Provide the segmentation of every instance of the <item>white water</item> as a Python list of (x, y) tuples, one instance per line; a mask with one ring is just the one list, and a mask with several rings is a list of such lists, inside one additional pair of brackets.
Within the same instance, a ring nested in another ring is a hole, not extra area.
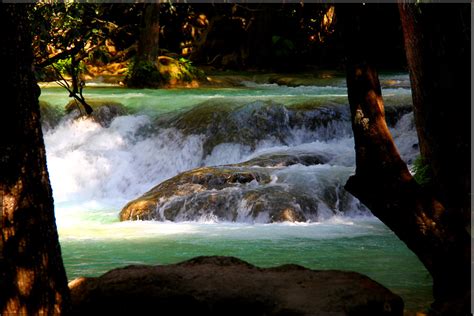
[[(307, 166), (296, 165), (271, 172), (279, 184), (291, 186), (315, 196), (326, 186), (334, 186), (336, 190), (341, 190), (348, 176), (353, 172), (354, 164), (353, 138), (345, 132), (334, 138), (329, 138), (328, 133), (338, 135), (337, 131), (347, 130), (347, 122), (333, 122), (326, 127), (309, 130), (303, 127), (293, 128), (287, 136), (284, 144), (274, 139), (262, 139), (253, 149), (247, 145), (235, 143), (223, 143), (216, 146), (209, 155), (203, 157), (204, 135), (185, 135), (173, 128), (153, 130), (153, 120), (147, 115), (134, 114), (115, 118), (109, 127), (102, 126), (89, 119), (73, 120), (67, 117), (55, 128), (46, 132), (45, 137), (48, 165), (57, 212), (57, 218), (60, 230), (70, 226), (80, 227), (82, 221), (105, 224), (116, 222), (118, 212), (129, 201), (139, 196), (164, 180), (173, 177), (181, 172), (202, 166), (221, 165), (245, 161), (263, 154), (276, 153), (306, 152), (320, 154), (328, 159), (327, 165)], [(418, 152), (413, 146), (416, 142), (416, 136), (412, 120), (412, 114), (408, 114), (402, 118), (392, 132), (403, 157), (410, 163)], [(271, 96), (276, 91), (285, 95), (292, 91), (297, 96), (303, 91), (317, 92), (325, 94), (332, 89), (342, 90), (338, 87), (328, 87), (280, 88), (274, 85), (260, 85), (269, 89)], [(327, 220), (334, 214), (334, 210), (326, 210), (322, 212), (318, 220)], [(405, 89), (389, 89), (390, 93), (407, 93)], [(352, 213), (358, 214), (359, 208)], [(213, 218), (201, 218), (208, 221)]]
[[(118, 221), (118, 214), (125, 203), (139, 196), (164, 180), (192, 168), (242, 162), (265, 154), (301, 152), (318, 154), (328, 159), (326, 164), (312, 166), (294, 165), (284, 168), (269, 167), (273, 185), (288, 187), (319, 199), (320, 193), (329, 187), (338, 197), (347, 178), (354, 170), (354, 143), (347, 122), (331, 122), (328, 126), (310, 130), (303, 126), (291, 128), (283, 141), (264, 137), (255, 147), (236, 143), (219, 144), (203, 158), (205, 135), (185, 135), (173, 128), (157, 129), (153, 118), (161, 113), (188, 108), (207, 100), (231, 99), (249, 103), (255, 100), (272, 100), (286, 104), (311, 101), (333, 104), (343, 102), (346, 97), (344, 87), (306, 87), (294, 88), (247, 83), (247, 89), (221, 89), (217, 91), (181, 90), (177, 91), (105, 89), (90, 90), (95, 99), (105, 99), (122, 102), (136, 114), (118, 117), (107, 128), (87, 119), (75, 120), (64, 118), (58, 126), (45, 132), (47, 160), (55, 201), (57, 222), (68, 278), (101, 274), (113, 268), (129, 264), (161, 264), (177, 262), (199, 255), (232, 255), (261, 266), (273, 266), (286, 263), (295, 263), (316, 269), (341, 269), (354, 270), (368, 275), (403, 296), (408, 306), (415, 309), (423, 308), (430, 299), (430, 278), (415, 256), (378, 220), (362, 209), (355, 198), (349, 212), (338, 212), (344, 201), (336, 200), (333, 210), (321, 202), (318, 217), (311, 222), (264, 224), (249, 219), (245, 203), (240, 205), (238, 223), (218, 222), (211, 215), (192, 222)], [(391, 131), (405, 161), (411, 162), (417, 154), (415, 133), (412, 114), (403, 117)], [(55, 105), (65, 105), (68, 100), (63, 91), (44, 88), (43, 99)], [(384, 89), (384, 95), (409, 95), (409, 89)], [(402, 76), (396, 80), (406, 81), (407, 76)]]

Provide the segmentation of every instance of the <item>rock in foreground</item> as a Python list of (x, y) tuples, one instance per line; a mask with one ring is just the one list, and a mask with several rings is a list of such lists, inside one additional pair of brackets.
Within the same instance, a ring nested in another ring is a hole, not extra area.
[(150, 314), (169, 315), (403, 315), (403, 303), (402, 299), (371, 279), (358, 273), (331, 270), (325, 271), (310, 270), (296, 265), (286, 265), (274, 268), (258, 268), (233, 257), (199, 257), (181, 263), (163, 266), (132, 266), (113, 270), (97, 278), (79, 278), (69, 284), (71, 291), (74, 315), (146, 315)]

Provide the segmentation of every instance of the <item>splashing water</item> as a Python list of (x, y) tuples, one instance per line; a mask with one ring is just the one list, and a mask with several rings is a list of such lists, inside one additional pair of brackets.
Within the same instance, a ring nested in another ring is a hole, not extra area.
[[(417, 259), (392, 233), (353, 198), (343, 198), (345, 181), (354, 171), (354, 142), (351, 134), (345, 87), (303, 87), (295, 88), (247, 83), (245, 88), (206, 90), (130, 90), (118, 88), (89, 89), (93, 98), (121, 102), (133, 113), (115, 118), (107, 128), (89, 119), (75, 119), (63, 117), (59, 125), (44, 132), (48, 165), (56, 207), (56, 215), (66, 268), (70, 279), (79, 276), (100, 274), (112, 268), (134, 263), (161, 264), (176, 262), (198, 255), (233, 255), (261, 266), (273, 266), (285, 263), (295, 263), (317, 269), (348, 269), (365, 273), (405, 297), (406, 304), (412, 308), (423, 308), (430, 299), (431, 280)], [(265, 155), (302, 153), (318, 154), (326, 158), (325, 164), (309, 166), (298, 164), (282, 167), (267, 167), (272, 177), (272, 184), (288, 187), (313, 197), (318, 202), (318, 217), (307, 223), (289, 223), (265, 224), (263, 220), (250, 221), (246, 201), (237, 202), (237, 223), (222, 222), (211, 215), (202, 217), (197, 221), (175, 223), (147, 221), (118, 222), (118, 213), (125, 204), (165, 180), (185, 171), (202, 166), (215, 166), (242, 162)], [(226, 132), (222, 130), (196, 134), (160, 122), (208, 101), (244, 104), (268, 100), (284, 105), (290, 111), (284, 121), (271, 123), (281, 128), (282, 137), (262, 137), (253, 143), (230, 141), (217, 143), (207, 152), (206, 143), (213, 134)], [(403, 158), (410, 163), (417, 154), (417, 143), (412, 114), (405, 114), (391, 130)], [(67, 103), (62, 91), (49, 87), (43, 90), (42, 100), (57, 106)], [(298, 104), (330, 104), (325, 113), (337, 116), (329, 121), (318, 120), (318, 108), (299, 110)], [(383, 92), (403, 99), (410, 91), (406, 89), (389, 89)]]

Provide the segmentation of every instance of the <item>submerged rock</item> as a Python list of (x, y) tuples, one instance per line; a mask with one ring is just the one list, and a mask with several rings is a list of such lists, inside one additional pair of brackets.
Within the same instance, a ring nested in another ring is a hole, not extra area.
[[(114, 101), (104, 100), (87, 100), (87, 103), (92, 107), (93, 111), (91, 115), (92, 119), (104, 127), (108, 127), (114, 118), (124, 115), (128, 114), (128, 112), (125, 107), (125, 106), (120, 103)], [(66, 105), (65, 110), (66, 114), (72, 115), (76, 118), (86, 115), (82, 106), (78, 104), (74, 99)]]
[(141, 315), (156, 313), (164, 315), (318, 315), (403, 315), (403, 300), (382, 285), (359, 273), (333, 270), (318, 271), (291, 264), (272, 268), (259, 268), (239, 259), (231, 257), (198, 257), (181, 263), (161, 266), (130, 266), (112, 270), (97, 278), (80, 278), (68, 283), (71, 291), (72, 310), (74, 315), (104, 314)]

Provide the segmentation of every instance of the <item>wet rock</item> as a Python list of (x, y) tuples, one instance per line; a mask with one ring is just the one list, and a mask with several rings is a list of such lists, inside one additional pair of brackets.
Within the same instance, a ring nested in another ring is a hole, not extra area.
[(46, 131), (56, 127), (59, 123), (63, 114), (59, 109), (44, 101), (39, 101), (40, 112), (41, 118), (41, 125), (44, 131)]
[[(128, 114), (128, 112), (125, 107), (125, 106), (120, 103), (113, 101), (103, 100), (86, 100), (88, 104), (92, 107), (93, 111), (91, 115), (92, 119), (96, 122), (105, 127), (108, 127), (114, 118), (124, 115)], [(73, 117), (78, 118), (86, 115), (84, 110), (74, 99), (66, 105), (65, 110), (66, 113), (73, 116)]]
[(222, 219), (231, 220), (233, 216), (227, 212), (229, 203), (236, 202), (238, 197), (230, 194), (222, 194), (223, 189), (227, 193), (233, 188), (253, 182), (260, 183), (270, 183), (270, 175), (263, 170), (251, 169), (246, 169), (230, 166), (222, 167), (204, 167), (185, 172), (161, 183), (137, 199), (128, 203), (122, 210), (120, 214), (120, 220), (175, 220), (179, 219), (184, 220), (196, 219), (207, 214), (212, 214)]
[(394, 127), (400, 120), (404, 115), (409, 113), (413, 111), (413, 107), (412, 106), (411, 101), (407, 101), (407, 103), (399, 104), (390, 104), (390, 100), (389, 98), (389, 103), (385, 105), (384, 112), (385, 110), (385, 118), (388, 126), (390, 127)]
[(327, 85), (336, 86), (345, 86), (345, 74), (337, 71), (325, 71), (317, 71), (312, 73), (300, 74), (276, 74), (270, 75), (268, 79), (267, 79), (269, 83), (274, 83), (280, 85), (292, 87), (307, 86), (323, 86)]
[[(271, 183), (271, 169), (265, 167), (278, 168), (295, 164), (310, 165), (319, 164), (325, 162), (327, 158), (321, 155), (307, 152), (294, 153), (288, 154), (280, 153), (266, 154), (243, 163), (224, 166), (198, 168), (180, 174), (168, 180), (161, 183), (140, 197), (128, 203), (122, 210), (120, 214), (120, 220), (163, 220), (180, 221), (213, 220), (268, 223), (285, 221), (300, 222), (318, 219), (318, 199), (304, 191), (279, 183)], [(330, 198), (338, 198), (332, 194)]]
[(318, 315), (403, 315), (403, 300), (378, 283), (363, 275), (353, 272), (330, 270), (322, 271), (312, 270), (296, 265), (289, 264), (273, 268), (259, 268), (233, 257), (198, 257), (181, 263), (161, 266), (131, 266), (112, 270), (97, 278), (79, 278), (69, 283), (73, 315), (109, 314), (118, 315), (145, 315), (153, 312), (163, 315)]
[(346, 137), (352, 133), (350, 121), (350, 111), (348, 106), (327, 101), (324, 105), (317, 103), (310, 102), (300, 103), (288, 106), (289, 112), (289, 121), (291, 128), (295, 129), (302, 128), (313, 132), (318, 135), (317, 139), (326, 141), (333, 138)]
[(321, 164), (326, 163), (329, 159), (323, 154), (319, 154), (308, 152), (301, 151), (301, 152), (292, 151), (291, 153), (281, 152), (272, 153), (264, 154), (258, 156), (248, 161), (237, 164), (238, 166), (247, 167), (257, 166), (264, 167), (284, 167), (297, 164), (305, 165), (305, 166)]
[(249, 103), (242, 103), (242, 101), (234, 100), (225, 102), (221, 100), (212, 100), (203, 103), (187, 111), (180, 113), (169, 122), (159, 122), (160, 125), (165, 124), (178, 129), (185, 134), (203, 134), (205, 141), (203, 145), (205, 156), (211, 153), (213, 148), (217, 145), (223, 143), (237, 143), (254, 147), (261, 139), (273, 139), (283, 142), (288, 135), (290, 127), (288, 113), (284, 106), (270, 101), (257, 101)]
[[(352, 131), (350, 120), (350, 110), (347, 104), (347, 97), (335, 97), (333, 101), (318, 99), (285, 105), (271, 101), (257, 101), (249, 102), (248, 100), (235, 98), (209, 100), (188, 110), (172, 115), (163, 115), (158, 118), (156, 124), (158, 126), (176, 128), (186, 135), (203, 135), (203, 158), (210, 154), (217, 145), (225, 143), (235, 143), (254, 149), (260, 141), (267, 140), (284, 145), (294, 142), (294, 137), (307, 137), (303, 141), (311, 142), (315, 140), (326, 141), (331, 139), (352, 136)], [(403, 115), (411, 110), (410, 95), (399, 97), (387, 96), (386, 119), (389, 125), (393, 126)]]

